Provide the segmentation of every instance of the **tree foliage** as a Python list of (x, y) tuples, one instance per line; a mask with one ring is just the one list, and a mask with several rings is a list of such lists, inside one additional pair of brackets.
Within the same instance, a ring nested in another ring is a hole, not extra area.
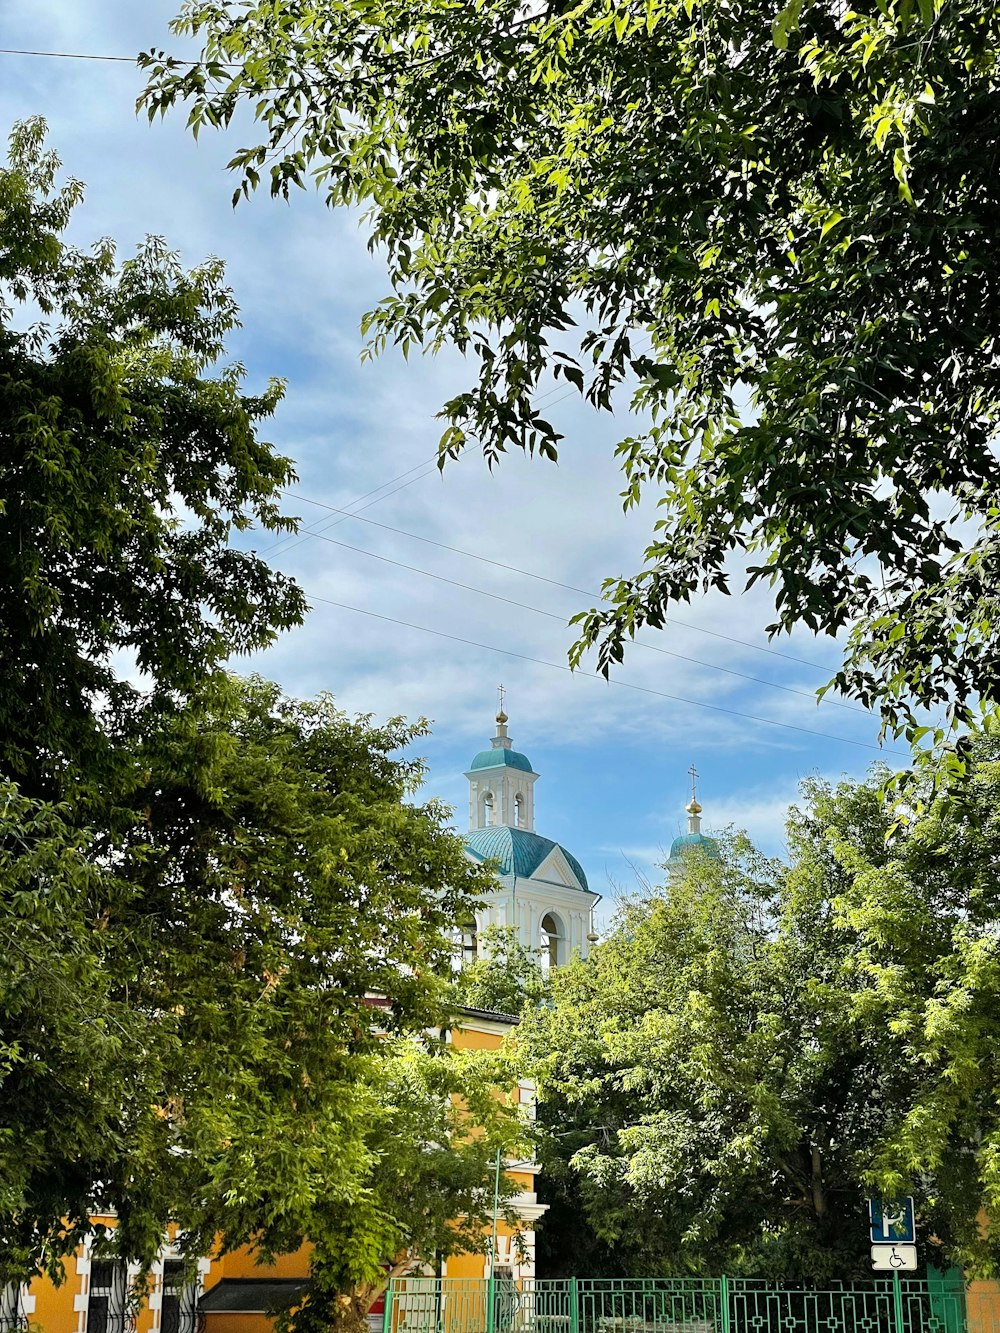
[(516, 926), (489, 926), (479, 936), (480, 956), (463, 968), (456, 980), (456, 993), (462, 1004), (494, 1012), (519, 1016), (526, 1007), (533, 1007), (544, 1000), (548, 993), (547, 980), (542, 970), (538, 950), (528, 949), (520, 943)]
[[(376, 1283), (396, 1257), (456, 1248), (490, 1215), (492, 1153), (519, 1133), (496, 1093), (497, 1070), (415, 1038), (446, 1019), (452, 921), (475, 903), (489, 879), (464, 856), (441, 807), (412, 801), (420, 767), (392, 756), (414, 738), (414, 728), (347, 720), (326, 699), (310, 705), (282, 699), (274, 685), (230, 680), (173, 718), (135, 758), (146, 777), (143, 819), (117, 838), (72, 830), (65, 808), (33, 808), (9, 792), (2, 983), (3, 1044), (0, 1262), (8, 1272), (46, 1260), (52, 1266), (90, 1229), (91, 1214), (117, 1212), (116, 1247), (131, 1259), (154, 1258), (169, 1220), (178, 1223), (188, 1255), (253, 1242), (262, 1255), (296, 1249), (307, 1236), (316, 1246), (317, 1291)], [(470, 1116), (486, 1131), (471, 1137)]]
[(941, 793), (921, 820), (894, 828), (879, 795), (879, 778), (858, 786), (809, 783), (789, 825), (789, 865), (764, 861), (742, 839), (730, 843), (719, 860), (697, 855), (663, 889), (627, 905), (608, 939), (585, 964), (573, 963), (554, 978), (552, 1007), (525, 1016), (519, 1035), (536, 1065), (544, 1121), (556, 1128), (544, 1153), (560, 1208), (584, 1213), (588, 1225), (545, 1240), (554, 1269), (573, 1271), (577, 1247), (609, 1274), (685, 1269), (802, 1280), (857, 1277), (868, 1271), (865, 1195), (915, 1195), (923, 1261), (992, 1275), (1000, 1262), (997, 1240), (980, 1228), (981, 1209), (995, 1217), (1000, 1204), (996, 1163), (1000, 1129), (995, 1100), (998, 1051), (992, 1020), (998, 1001), (996, 850), (997, 743), (979, 739), (970, 794)]
[(388, 252), (393, 292), (366, 318), (370, 349), (455, 346), (479, 365), (478, 381), (444, 405), (443, 458), (477, 442), (491, 462), (512, 446), (555, 458), (561, 435), (540, 411), (537, 391), (548, 375), (563, 378), (599, 410), (610, 410), (618, 388), (631, 386), (639, 421), (619, 446), (626, 507), (651, 492), (661, 509), (643, 569), (606, 585), (607, 604), (583, 616), (578, 651), (596, 644), (607, 670), (640, 624), (662, 625), (672, 604), (710, 588), (726, 590), (739, 568), (774, 585), (775, 629), (853, 630), (839, 685), (865, 702), (881, 701), (888, 725), (916, 728), (909, 701), (940, 705), (967, 720), (974, 697), (996, 699), (997, 462), (998, 368), (993, 312), (1000, 273), (995, 252), (998, 185), (993, 144), (1000, 17), (989, 0), (888, 0), (861, 10), (799, 0), (612, 0), (526, 5), (520, 0), (374, 0), (318, 8), (309, 0), (185, 0), (174, 30), (203, 39), (203, 61), (183, 68), (156, 50), (143, 56), (150, 80), (141, 101), (151, 116), (187, 102), (191, 127), (226, 126), (246, 103), (258, 128), (230, 162), (247, 194), (267, 175), (274, 195), (315, 178), (332, 203), (367, 207), (371, 242)]
[[(426, 1036), (449, 1020), (453, 922), (472, 913), (492, 878), (466, 858), (441, 805), (418, 800), (421, 764), (401, 754), (423, 732), (397, 719), (382, 725), (340, 714), (329, 698), (299, 703), (261, 679), (242, 681), (221, 670), (228, 656), (263, 644), (302, 614), (301, 592), (228, 539), (246, 526), (287, 527), (276, 506), (291, 466), (255, 435), (281, 394), (244, 395), (238, 366), (210, 377), (237, 312), (216, 261), (187, 274), (159, 241), (119, 267), (107, 242), (83, 254), (60, 240), (80, 186), (56, 187), (57, 159), (45, 151), (40, 121), (17, 127), (0, 188), (0, 564), (8, 594), (0, 611), (0, 1286), (43, 1269), (54, 1275), (101, 1214), (115, 1213), (114, 1250), (148, 1267), (173, 1222), (187, 1257), (250, 1244), (262, 1258), (313, 1242), (312, 1284), (296, 1319), (300, 1328), (355, 1327), (389, 1266), (479, 1241), (492, 1210), (494, 1153), (516, 1150), (521, 1130), (501, 1095), (506, 1070)], [(124, 678), (122, 652), (139, 665), (139, 684)]]
[(515, 1078), (506, 1059), (475, 1051), (456, 1054), (446, 1045), (422, 1054), (409, 1039), (390, 1062), (381, 1053), (373, 1070), (371, 1114), (365, 1139), (359, 1145), (368, 1162), (362, 1190), (346, 1209), (343, 1198), (318, 1201), (310, 1235), (320, 1238), (312, 1257), (312, 1287), (292, 1323), (295, 1333), (329, 1333), (329, 1329), (365, 1328), (364, 1316), (391, 1276), (459, 1252), (482, 1252), (490, 1234), (494, 1209), (513, 1227), (522, 1225), (508, 1203), (518, 1188), (506, 1173), (495, 1176), (495, 1156), (517, 1156), (524, 1152), (525, 1129), (507, 1100), (498, 1100), (498, 1090)]
[[(223, 354), (225, 337), (238, 323), (238, 312), (218, 259), (187, 273), (161, 240), (153, 239), (120, 266), (109, 241), (79, 252), (60, 237), (83, 190), (78, 182), (57, 186), (58, 158), (44, 147), (44, 123), (36, 119), (17, 126), (11, 136), (9, 165), (0, 171), (0, 573), (7, 594), (0, 609), (0, 774), (13, 778), (28, 795), (51, 800), (82, 787), (114, 797), (113, 756), (143, 710), (169, 709), (174, 698), (198, 687), (233, 653), (267, 645), (278, 629), (299, 622), (305, 605), (300, 590), (253, 554), (229, 545), (230, 534), (255, 525), (273, 531), (291, 526), (278, 512), (279, 490), (293, 478), (291, 464), (255, 434), (281, 398), (281, 385), (273, 380), (259, 396), (243, 393), (239, 365), (209, 373)], [(122, 655), (142, 672), (143, 691), (122, 678)]]

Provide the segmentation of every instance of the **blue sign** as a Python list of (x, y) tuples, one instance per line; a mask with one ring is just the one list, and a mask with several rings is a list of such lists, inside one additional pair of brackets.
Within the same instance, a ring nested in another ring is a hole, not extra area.
[(915, 1238), (914, 1202), (910, 1195), (901, 1200), (869, 1199), (870, 1236), (872, 1244), (914, 1244)]

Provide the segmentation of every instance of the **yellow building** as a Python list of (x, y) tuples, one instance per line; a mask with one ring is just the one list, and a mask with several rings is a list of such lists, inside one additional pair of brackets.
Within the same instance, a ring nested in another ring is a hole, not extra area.
[[(308, 1278), (309, 1247), (281, 1257), (272, 1265), (258, 1266), (247, 1249), (200, 1260), (196, 1282), (183, 1284), (182, 1264), (172, 1243), (167, 1241), (152, 1272), (150, 1295), (139, 1312), (133, 1315), (128, 1311), (128, 1292), (137, 1270), (118, 1260), (94, 1256), (88, 1244), (66, 1262), (66, 1280), (58, 1287), (42, 1277), (23, 1289), (0, 1292), (0, 1333), (29, 1329), (44, 1333), (184, 1333), (270, 1333), (275, 1321), (268, 1311), (291, 1305)], [(534, 1190), (535, 1165), (519, 1161), (508, 1169), (519, 1190), (512, 1204), (523, 1222), (516, 1243), (511, 1228), (501, 1220), (497, 1228), (497, 1269), (516, 1277), (532, 1277), (534, 1270), (534, 1224), (545, 1208), (538, 1204)], [(514, 1017), (466, 1009), (450, 1040), (457, 1049), (497, 1049), (515, 1022)], [(487, 1255), (483, 1252), (456, 1256), (442, 1263), (441, 1276), (484, 1277), (489, 1269)], [(534, 1118), (533, 1085), (523, 1081), (515, 1093), (528, 1118)], [(94, 1219), (114, 1229), (112, 1216)], [(381, 1303), (374, 1308), (372, 1322), (377, 1322)]]

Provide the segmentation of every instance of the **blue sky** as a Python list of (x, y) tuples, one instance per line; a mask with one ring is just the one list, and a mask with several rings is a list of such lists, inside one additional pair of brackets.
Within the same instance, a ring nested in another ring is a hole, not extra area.
[[(474, 454), (438, 474), (432, 463), (440, 428), (434, 413), (473, 373), (456, 355), (405, 362), (391, 351), (378, 363), (361, 365), (360, 317), (388, 290), (383, 260), (369, 255), (356, 216), (329, 211), (313, 193), (280, 204), (263, 195), (233, 210), (225, 162), (243, 141), (238, 130), (191, 139), (181, 112), (151, 126), (133, 114), (142, 75), (128, 64), (0, 54), (0, 126), (41, 113), (66, 170), (89, 187), (70, 234), (79, 245), (110, 234), (125, 258), (148, 233), (163, 235), (191, 266), (209, 253), (223, 257), (245, 321), (229, 352), (246, 365), (251, 389), (273, 375), (288, 380), (287, 397), (267, 435), (296, 461), (299, 479), (286, 508), (323, 533), (282, 543), (265, 534), (258, 547), (316, 598), (306, 624), (239, 669), (258, 669), (298, 696), (328, 689), (348, 712), (429, 717), (434, 732), (420, 748), (429, 763), (428, 790), (456, 807), (456, 824), (465, 827), (465, 767), (491, 733), (498, 681), (505, 683), (511, 735), (542, 776), (536, 790), (536, 826), (577, 854), (597, 891), (612, 895), (652, 869), (683, 824), (690, 763), (697, 764), (707, 827), (739, 824), (769, 852), (781, 854), (783, 813), (806, 774), (860, 776), (877, 757), (877, 723), (861, 711), (811, 697), (837, 661), (837, 646), (802, 633), (768, 645), (763, 632), (772, 612), (765, 592), (712, 598), (678, 610), (682, 622), (644, 635), (611, 685), (562, 670), (573, 635), (564, 620), (590, 605), (603, 576), (634, 572), (651, 529), (653, 506), (623, 515), (613, 445), (630, 430), (625, 404), (614, 417), (595, 415), (560, 388), (551, 391), (547, 413), (566, 435), (559, 466), (512, 456), (492, 475)], [(130, 56), (152, 46), (185, 53), (167, 28), (175, 0), (36, 0), (4, 11), (0, 45), (7, 48)], [(498, 565), (516, 566), (552, 582), (516, 574)], [(347, 519), (323, 506), (361, 512)]]

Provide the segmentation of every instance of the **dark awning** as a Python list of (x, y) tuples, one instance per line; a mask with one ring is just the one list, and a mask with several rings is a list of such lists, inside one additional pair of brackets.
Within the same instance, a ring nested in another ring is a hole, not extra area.
[(306, 1285), (307, 1279), (249, 1279), (223, 1279), (202, 1296), (198, 1303), (199, 1312), (206, 1314), (237, 1313), (271, 1313), (291, 1305)]

